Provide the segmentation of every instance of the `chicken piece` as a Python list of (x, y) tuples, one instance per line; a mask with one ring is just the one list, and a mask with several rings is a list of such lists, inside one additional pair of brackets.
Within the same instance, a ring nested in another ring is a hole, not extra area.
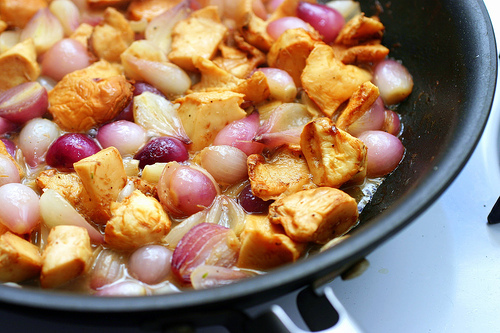
[(289, 146), (283, 146), (276, 151), (273, 155), (266, 159), (261, 154), (253, 154), (248, 157), (247, 161), (249, 178), (253, 194), (264, 200), (276, 199), (283, 195), (288, 195), (309, 188), (316, 187), (312, 181), (308, 166), (300, 148)]
[(299, 242), (312, 242), (324, 244), (335, 237), (341, 236), (355, 225), (358, 219), (358, 210), (356, 200), (344, 192), (335, 188), (329, 187), (320, 187), (318, 188), (301, 191), (281, 198), (272, 203), (269, 208), (269, 218), (271, 223), (280, 224), (282, 225), (287, 235), (293, 240)]
[(230, 91), (243, 94), (245, 101), (251, 101), (255, 103), (259, 103), (266, 100), (270, 94), (270, 88), (265, 74), (259, 71), (254, 73), (252, 76), (247, 79), (240, 79), (215, 65), (214, 62), (204, 58), (195, 56), (193, 59), (194, 64), (201, 73), (201, 81), (191, 87), (191, 92)]
[(294, 262), (305, 253), (307, 244), (294, 241), (285, 234), (282, 227), (278, 225), (270, 223), (269, 219), (264, 215), (246, 215), (245, 228), (240, 236), (241, 246), (237, 266), (241, 268), (246, 268), (260, 270), (266, 270), (274, 268), (287, 263)]
[(333, 123), (329, 118), (323, 117), (315, 120), (309, 123), (305, 126), (301, 135), (300, 144), (311, 173), (313, 181), (316, 185), (333, 187), (337, 188), (348, 181), (357, 181), (366, 175), (366, 165), (367, 161), (366, 156), (367, 151), (366, 147), (362, 141), (335, 127)]
[(84, 69), (75, 71), (66, 75), (49, 93), (49, 111), (52, 115), (55, 121), (63, 130), (73, 132), (84, 132), (88, 130), (111, 120), (131, 101), (132, 97), (133, 86), (126, 79), (123, 75), (117, 75), (118, 69), (112, 66), (107, 61), (100, 61)]
[[(51, 168), (50, 170), (42, 171), (36, 179), (36, 184), (41, 190), (46, 189), (53, 189), (63, 197), (81, 214), (91, 221), (99, 222), (97, 220), (99, 216), (98, 214), (97, 203), (93, 202), (88, 194), (83, 187), (81, 180), (75, 172), (69, 173), (63, 173)], [(100, 223), (105, 223), (105, 221), (100, 221)]]
[(0, 282), (20, 282), (29, 279), (38, 275), (42, 266), (42, 259), (38, 247), (9, 231), (0, 234)]
[(0, 19), (6, 22), (9, 27), (21, 28), (22, 29), (35, 14), (39, 10), (44, 8), (48, 6), (47, 0), (2, 0), (0, 3)]
[(144, 195), (141, 191), (135, 190), (132, 194), (121, 202), (115, 202), (111, 204), (111, 209), (112, 217), (106, 225), (105, 232), (105, 241), (111, 247), (122, 250), (133, 250), (143, 245), (160, 242), (163, 237), (169, 232), (171, 226), (171, 222), (161, 205), (155, 198)]
[(381, 40), (385, 29), (384, 25), (380, 21), (377, 17), (366, 17), (363, 12), (346, 23), (339, 33), (335, 41), (335, 44), (350, 46), (358, 45), (368, 41), (377, 40)]
[(251, 45), (266, 53), (270, 50), (274, 42), (273, 38), (267, 33), (267, 25), (268, 23), (260, 18), (251, 11), (246, 15), (246, 19), (241, 27), (239, 31), (245, 40)]
[(94, 27), (89, 24), (85, 23), (83, 23), (78, 26), (70, 36), (70, 38), (74, 39), (81, 43), (85, 48), (88, 48), (88, 41), (92, 34), (94, 30)]
[(91, 200), (95, 205), (96, 213), (99, 222), (106, 221), (111, 217), (110, 206), (112, 202), (116, 201), (120, 192), (127, 183), (127, 177), (119, 151), (114, 147), (110, 147), (100, 151), (97, 153), (74, 163), (74, 168)]
[(93, 32), (89, 40), (90, 49), (96, 54), (98, 58), (106, 60), (110, 62), (119, 62), (121, 53), (126, 50), (135, 39), (135, 35), (127, 19), (118, 11), (112, 7), (108, 7), (104, 12), (104, 19), (99, 25), (95, 27)]
[(150, 21), (154, 18), (168, 10), (176, 5), (182, 1), (180, 0), (132, 0), (127, 10), (128, 16), (130, 20), (139, 21), (144, 19)]
[[(135, 188), (140, 191), (145, 195), (153, 197), (158, 198), (157, 188), (157, 184), (145, 179), (137, 177), (130, 177), (127, 179), (133, 183)], [(161, 174), (157, 176), (159, 177)]]
[(270, 67), (275, 67), (286, 71), (293, 79), (296, 86), (298, 87), (302, 87), (301, 75), (306, 65), (306, 61), (316, 44), (320, 41), (319, 37), (302, 29), (289, 29), (284, 32), (272, 46), (267, 56), (267, 60)]
[(21, 166), (7, 150), (6, 146), (5, 145), (1, 140), (0, 142), (0, 155), (4, 155), (5, 156), (9, 159), (15, 164), (17, 168), (21, 179), (25, 177), (26, 174), (24, 169)]
[(335, 126), (339, 129), (344, 131), (348, 131), (349, 126), (355, 122), (368, 111), (379, 96), (379, 88), (369, 81), (367, 81), (360, 86), (353, 94), (350, 99), (346, 107), (339, 116), (336, 121)]
[(341, 45), (332, 45), (332, 50), (333, 48), (335, 54), (335, 58), (340, 60), (342, 63), (346, 64), (371, 63), (376, 63), (385, 59), (389, 53), (389, 49), (386, 47), (378, 43), (372, 44), (365, 44), (349, 47)]
[(193, 93), (176, 100), (175, 103), (180, 103), (178, 114), (182, 122), (186, 133), (192, 140), (191, 150), (198, 151), (211, 144), (218, 132), (231, 122), (244, 118), (247, 114), (240, 106), (245, 95), (228, 91), (219, 92), (215, 91), (213, 92)]
[(188, 18), (177, 23), (174, 27), (172, 33), (172, 50), (168, 56), (169, 60), (183, 69), (191, 71), (197, 70), (193, 63), (193, 56), (197, 55), (207, 59), (212, 59), (215, 55), (222, 40), (227, 32), (227, 28), (221, 23), (216, 6), (209, 6), (192, 13)]
[(261, 51), (252, 45), (246, 42), (240, 34), (236, 34), (234, 37), (235, 46), (233, 47), (222, 43), (219, 47), (221, 55), (213, 60), (215, 64), (233, 75), (241, 79), (247, 78), (256, 68), (266, 62), (266, 55)]
[(302, 86), (308, 95), (318, 106), (327, 117), (332, 117), (341, 104), (348, 100), (361, 84), (372, 79), (372, 75), (368, 71), (352, 65), (345, 65), (339, 60), (335, 59), (334, 52), (330, 46), (323, 44), (317, 44), (311, 52), (307, 59), (306, 64), (301, 76)]
[(235, 88), (245, 80), (240, 79), (218, 66), (210, 60), (199, 56), (193, 56), (193, 63), (196, 68), (201, 74), (200, 81), (192, 86), (190, 91), (187, 93), (194, 92), (221, 91), (227, 91)]
[(37, 62), (37, 57), (35, 45), (32, 39), (30, 38), (15, 45), (0, 55), (0, 91), (4, 91), (26, 82), (35, 81), (40, 74), (41, 70)]
[(56, 288), (70, 281), (84, 273), (88, 269), (93, 253), (89, 236), (87, 230), (81, 227), (69, 225), (59, 225), (51, 229), (47, 241), (42, 257), (43, 262), (40, 277), (40, 283), (43, 288)]

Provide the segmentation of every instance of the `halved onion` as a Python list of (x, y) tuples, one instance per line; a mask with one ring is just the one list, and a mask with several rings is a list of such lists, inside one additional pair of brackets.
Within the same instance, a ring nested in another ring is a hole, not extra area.
[(162, 50), (166, 54), (170, 53), (172, 38), (172, 30), (176, 23), (188, 17), (189, 13), (192, 11), (189, 5), (189, 1), (185, 0), (179, 3), (175, 6), (169, 9), (162, 14), (157, 16), (148, 23), (145, 32), (145, 39), (151, 42)]
[(149, 83), (161, 91), (164, 95), (182, 95), (191, 87), (191, 80), (184, 70), (172, 63), (166, 62), (157, 62), (138, 58), (130, 54), (122, 55), (122, 60), (128, 67), (133, 69), (135, 73), (137, 73), (141, 76), (143, 80)]
[(92, 269), (90, 273), (90, 288), (94, 289), (98, 289), (110, 284), (114, 283), (123, 278), (125, 270), (125, 259), (124, 255), (115, 251), (111, 249), (102, 249), (95, 260)]
[(202, 289), (206, 289), (226, 285), (237, 282), (242, 279), (247, 278), (253, 275), (249, 272), (223, 267), (214, 266), (210, 265), (200, 265), (194, 269), (191, 273), (190, 278), (192, 286), (197, 290)]
[(17, 125), (14, 123), (2, 117), (0, 117), (0, 135), (13, 131), (17, 128)]
[(37, 54), (39, 55), (45, 52), (53, 45), (64, 37), (64, 32), (63, 27), (60, 22), (54, 14), (53, 15), (47, 6), (46, 8), (40, 9), (30, 20), (22, 31), (20, 37), (21, 41), (31, 38), (34, 42)]
[(193, 228), (181, 239), (173, 253), (172, 260), (172, 271), (182, 282), (190, 282), (190, 276), (192, 271), (197, 267), (204, 264), (226, 267), (230, 267), (234, 266), (237, 260), (239, 248), (234, 248), (231, 244), (237, 244), (237, 238), (232, 230), (216, 224), (206, 223), (201, 223)]
[(401, 121), (399, 115), (395, 112), (391, 110), (385, 110), (385, 114), (384, 123), (382, 129), (382, 130), (396, 136), (400, 133), (401, 129)]
[(259, 114), (256, 112), (253, 113), (242, 119), (234, 121), (227, 125), (218, 133), (213, 142), (213, 145), (227, 145), (235, 147), (243, 151), (248, 155), (255, 153), (260, 153), (264, 147), (263, 145), (254, 141), (253, 140), (260, 126)]
[(334, 42), (345, 23), (344, 17), (335, 9), (325, 5), (321, 4), (310, 3), (305, 1), (300, 1), (297, 6), (297, 16), (304, 21), (308, 23), (318, 31), (323, 37), (324, 42), (328, 44)]
[(218, 146), (211, 146), (203, 149), (200, 154), (200, 160), (202, 167), (206, 169), (214, 178), (219, 183), (225, 185), (229, 185), (246, 178), (248, 173), (247, 164), (247, 155), (239, 149), (228, 145), (220, 145)]
[(52, 227), (59, 225), (72, 225), (82, 227), (86, 229), (92, 242), (96, 244), (101, 244), (105, 241), (103, 235), (86, 221), (80, 213), (79, 214), (68, 201), (53, 189), (46, 189), (40, 198), (40, 213), (43, 220), (47, 226)]
[(37, 82), (26, 82), (5, 91), (0, 94), (0, 116), (14, 123), (21, 124), (31, 119), (42, 116), (47, 112), (48, 104), (48, 94), (46, 89)]
[(177, 113), (178, 105), (175, 105), (165, 98), (156, 94), (146, 91), (141, 94), (134, 97), (134, 107), (133, 111), (135, 122), (147, 130), (151, 130), (162, 136), (171, 136), (176, 138), (186, 144), (190, 144), (191, 142), (184, 129), (182, 122)]
[(56, 16), (62, 25), (65, 36), (70, 36), (76, 29), (80, 24), (80, 12), (77, 6), (70, 0), (55, 0), (50, 3), (49, 8), (52, 14)]

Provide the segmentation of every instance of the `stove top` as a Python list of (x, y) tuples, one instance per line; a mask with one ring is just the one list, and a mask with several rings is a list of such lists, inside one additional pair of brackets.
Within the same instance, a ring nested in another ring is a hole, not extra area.
[[(487, 224), (487, 216), (500, 195), (500, 141), (499, 137), (500, 117), (500, 90), (497, 83), (497, 93), (486, 129), (473, 155), (458, 177), (442, 196), (422, 215), (405, 229), (366, 257), (371, 265), (360, 277), (346, 281), (338, 279), (330, 284), (336, 295), (357, 324), (368, 332), (420, 332), (500, 332), (500, 317), (498, 313), (500, 306), (500, 224)], [(485, 0), (497, 36), (500, 36), (500, 2), (496, 0)]]

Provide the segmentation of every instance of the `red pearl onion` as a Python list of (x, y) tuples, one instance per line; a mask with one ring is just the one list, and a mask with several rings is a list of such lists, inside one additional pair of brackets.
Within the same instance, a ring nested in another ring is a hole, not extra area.
[(20, 176), (17, 167), (11, 159), (4, 155), (0, 154), (0, 186), (10, 183), (19, 183), (20, 181)]
[(401, 123), (399, 115), (395, 112), (390, 110), (385, 110), (385, 115), (384, 124), (382, 128), (384, 131), (396, 136), (400, 133), (401, 129)]
[(399, 103), (407, 97), (411, 92), (413, 88), (413, 78), (406, 68), (400, 63), (394, 60), (389, 59), (380, 62), (375, 66), (373, 74), (373, 83), (379, 87), (380, 94), (386, 105), (391, 105)]
[(130, 257), (128, 263), (128, 269), (130, 274), (135, 278), (147, 284), (155, 284), (161, 282), (170, 272), (171, 268), (171, 264), (170, 264), (173, 252), (165, 247), (160, 245), (146, 245), (134, 251)]
[(393, 171), (402, 160), (405, 150), (403, 145), (399, 139), (393, 135), (382, 131), (366, 131), (359, 136), (359, 139), (363, 141), (367, 148), (367, 177), (381, 177)]
[(210, 174), (203, 169), (192, 166), (181, 165), (176, 162), (170, 162), (165, 167), (160, 178), (157, 188), (160, 201), (163, 206), (175, 217), (186, 217), (198, 212), (211, 205), (213, 201), (220, 191), (217, 184)]
[(385, 118), (385, 108), (382, 100), (379, 96), (372, 105), (369, 110), (364, 113), (361, 117), (348, 127), (347, 131), (352, 135), (357, 137), (362, 133), (369, 130), (379, 130), (383, 127)]
[(311, 27), (306, 22), (301, 19), (297, 17), (284, 17), (273, 21), (268, 24), (267, 28), (267, 32), (275, 41), (281, 36), (283, 32), (289, 29), (301, 28), (307, 31), (311, 31)]
[(227, 145), (235, 147), (243, 151), (248, 155), (255, 153), (259, 153), (263, 150), (263, 145), (252, 141), (253, 140), (260, 126), (259, 117), (259, 113), (255, 112), (242, 119), (234, 121), (226, 126), (218, 133), (213, 142), (213, 145)]
[(297, 89), (292, 77), (285, 71), (277, 68), (260, 68), (257, 70), (264, 73), (267, 79), (270, 90), (270, 94), (272, 98), (282, 101), (286, 103), (291, 102), (295, 99), (297, 93)]
[(2, 117), (0, 117), (0, 135), (2, 135), (15, 130), (17, 127), (18, 126), (14, 123)]
[(46, 113), (48, 106), (48, 94), (46, 89), (37, 82), (26, 82), (5, 91), (0, 94), (0, 116), (14, 123), (21, 124), (31, 119), (42, 116)]
[(82, 44), (76, 40), (71, 38), (65, 38), (56, 43), (44, 54), (42, 64), (42, 74), (50, 77), (57, 81), (61, 80), (65, 75), (74, 71), (88, 67), (90, 63), (87, 49)]
[(0, 187), (0, 205), (2, 208), (0, 211), (0, 223), (4, 224), (9, 230), (17, 234), (25, 234), (30, 232), (39, 222), (40, 218), (39, 197), (32, 189), (25, 185), (18, 183), (9, 183)]
[(22, 129), (19, 136), (19, 147), (22, 151), (26, 161), (31, 167), (35, 167), (45, 161), (45, 156), (49, 147), (60, 135), (60, 129), (55, 123), (47, 119), (40, 118), (36, 118), (29, 121)]
[(239, 149), (237, 148), (225, 145), (221, 145), (217, 146), (211, 146), (204, 149), (200, 154), (201, 164), (214, 178), (219, 183), (225, 185), (230, 185), (247, 177), (247, 155)]
[(328, 44), (334, 42), (345, 23), (345, 19), (337, 10), (322, 4), (316, 4), (300, 1), (297, 7), (297, 16), (304, 21), (308, 23), (320, 33), (323, 37), (324, 42)]
[(121, 155), (128, 155), (135, 154), (145, 143), (147, 139), (146, 131), (140, 126), (132, 122), (124, 120), (119, 120), (108, 124), (107, 124), (99, 128), (96, 138), (103, 148), (113, 146), (117, 148)]

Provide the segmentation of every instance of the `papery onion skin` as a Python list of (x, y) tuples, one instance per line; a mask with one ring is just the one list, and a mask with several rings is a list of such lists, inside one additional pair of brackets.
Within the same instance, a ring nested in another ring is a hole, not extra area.
[(19, 141), (19, 147), (23, 153), (26, 161), (31, 167), (35, 167), (44, 162), (45, 160), (45, 156), (49, 147), (60, 135), (60, 129), (55, 123), (47, 119), (41, 118), (35, 118), (26, 123), (20, 133), (18, 143)]
[(48, 165), (56, 168), (72, 170), (73, 168), (73, 163), (92, 155), (100, 151), (99, 147), (89, 136), (79, 133), (67, 133), (55, 140), (48, 149), (46, 156), (46, 161)]
[(406, 99), (412, 91), (413, 87), (413, 78), (407, 69), (398, 61), (390, 59), (387, 59), (380, 62), (374, 67), (373, 74), (373, 82), (379, 88), (380, 94), (386, 105), (394, 105)]
[(30, 232), (40, 221), (40, 217), (39, 198), (35, 191), (25, 185), (18, 183), (11, 183), (0, 186), (0, 206), (3, 207), (0, 211), (0, 222), (8, 228), (11, 232), (18, 234), (25, 234)]
[(323, 41), (328, 44), (334, 42), (345, 23), (345, 19), (338, 11), (323, 4), (316, 4), (300, 1), (297, 7), (297, 16), (304, 21), (308, 23), (320, 33), (323, 37)]
[(396, 168), (404, 156), (405, 148), (399, 139), (393, 135), (383, 131), (366, 131), (359, 136), (359, 139), (367, 146), (367, 177), (379, 177), (387, 175)]
[(48, 104), (48, 94), (45, 88), (41, 86), (38, 82), (26, 82), (3, 92), (0, 95), (0, 116), (14, 123), (21, 124), (31, 119), (42, 116), (47, 112)]
[(138, 280), (147, 284), (155, 284), (160, 282), (167, 277), (171, 269), (171, 264), (170, 264), (173, 252), (165, 247), (160, 245), (146, 245), (134, 251), (130, 257), (128, 263), (128, 268), (129, 272), (133, 277), (138, 279)]
[(0, 187), (3, 185), (10, 183), (20, 183), (20, 176), (17, 167), (11, 159), (4, 155), (0, 154)]
[(237, 182), (247, 177), (248, 176), (247, 159), (247, 155), (239, 149), (231, 146), (223, 145), (218, 146), (211, 146), (203, 149), (200, 155), (200, 160), (202, 167), (206, 169), (214, 178), (219, 183), (225, 185), (229, 185)]
[(74, 39), (70, 38), (65, 38), (56, 43), (48, 50), (44, 54), (42, 62), (42, 74), (48, 76), (57, 81), (61, 80), (68, 73), (88, 67), (90, 63), (89, 55), (87, 50), (81, 43)]
[(203, 264), (207, 264), (225, 267), (232, 267), (237, 261), (238, 250), (230, 247), (228, 238), (236, 237), (233, 232), (229, 229), (216, 224), (208, 223), (201, 223), (192, 228), (179, 242), (172, 256), (172, 271), (177, 278), (184, 282), (190, 282), (190, 274), (196, 267)]
[(96, 138), (103, 148), (114, 146), (119, 151), (122, 156), (135, 154), (145, 143), (147, 139), (146, 131), (140, 126), (132, 122), (124, 120), (120, 120), (106, 124), (99, 128)]
[(165, 167), (158, 184), (157, 188), (160, 201), (163, 206), (169, 213), (175, 217), (186, 217), (196, 213), (211, 205), (213, 201), (220, 191), (218, 185), (209, 173), (200, 168), (181, 165), (175, 162), (171, 162)]
[(285, 30), (292, 29), (301, 28), (307, 31), (311, 31), (312, 30), (310, 25), (301, 19), (297, 17), (284, 17), (273, 21), (268, 24), (266, 30), (269, 35), (276, 41), (282, 34)]

